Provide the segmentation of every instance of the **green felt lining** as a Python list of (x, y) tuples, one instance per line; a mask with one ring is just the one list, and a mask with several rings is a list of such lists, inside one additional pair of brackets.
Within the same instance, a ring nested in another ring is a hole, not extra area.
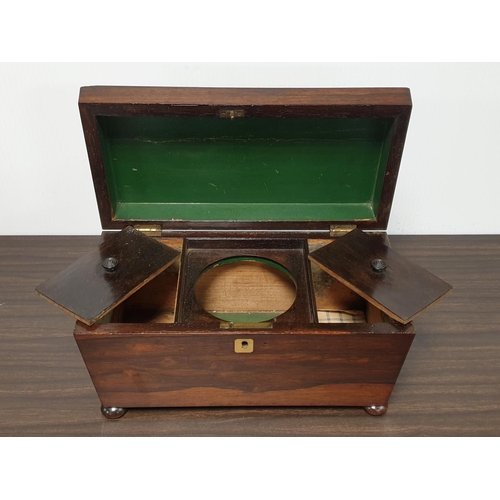
[(229, 322), (238, 323), (257, 323), (269, 321), (281, 315), (283, 313), (269, 312), (247, 312), (243, 313), (231, 312), (207, 311), (210, 314), (220, 320)]
[(392, 119), (286, 118), (238, 118), (233, 120), (213, 117), (100, 117), (98, 121), (106, 175), (115, 220), (205, 220), (250, 221), (365, 220), (375, 218), (381, 194), (390, 143)]

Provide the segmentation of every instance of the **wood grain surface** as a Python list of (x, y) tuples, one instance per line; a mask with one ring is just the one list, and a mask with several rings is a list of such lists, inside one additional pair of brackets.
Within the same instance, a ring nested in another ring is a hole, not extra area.
[(72, 334), (75, 320), (38, 297), (33, 291), (37, 285), (62, 270), (97, 245), (100, 237), (0, 237), (0, 436), (121, 436), (177, 435), (220, 436), (350, 436), (425, 436), (500, 436), (500, 428), (500, 236), (410, 236), (390, 237), (394, 249), (454, 286), (452, 293), (415, 320), (416, 336), (391, 397), (388, 413), (381, 417), (371, 417), (359, 408), (269, 408), (153, 409), (131, 410), (120, 420), (106, 420), (99, 412), (99, 401)]
[[(74, 262), (67, 268), (38, 286), (36, 290), (39, 294), (90, 326), (172, 264), (180, 254), (175, 250), (129, 226), (120, 232), (103, 234), (103, 241), (95, 248)], [(110, 272), (105, 270), (102, 264), (106, 258), (115, 258), (117, 263), (116, 269)]]
[[(371, 236), (357, 229), (310, 254), (309, 259), (316, 263), (319, 267), (353, 290), (361, 296), (381, 309), (392, 318), (406, 324), (445, 295), (451, 290), (451, 286), (434, 275)], [(387, 268), (380, 272), (374, 271), (371, 266), (371, 261), (381, 259), (387, 264)]]
[[(88, 328), (79, 323), (76, 330), (75, 338), (102, 403), (107, 407), (141, 408), (147, 407), (280, 406), (357, 406), (386, 405), (413, 339), (413, 329), (394, 333), (386, 324), (373, 328), (367, 324), (354, 334), (345, 324), (336, 329), (329, 325), (298, 324), (291, 330), (288, 325), (276, 324), (272, 330), (256, 329), (221, 330), (218, 326), (201, 325), (199, 330), (178, 325), (98, 325)], [(253, 350), (251, 355), (242, 355), (234, 352), (235, 341), (242, 338), (252, 340)], [(379, 332), (384, 326), (389, 333)]]
[(411, 106), (411, 99), (409, 89), (405, 88), (325, 88), (312, 90), (305, 88), (212, 88), (190, 87), (144, 87), (122, 86), (91, 86), (81, 88), (79, 101), (83, 105), (89, 106), (98, 105), (118, 106), (123, 105), (150, 105), (165, 106), (174, 105), (178, 106), (187, 105), (222, 105), (231, 106), (252, 105), (269, 106), (279, 104), (295, 105), (300, 104), (312, 106), (317, 105), (358, 106), (375, 105), (388, 107), (397, 106)]

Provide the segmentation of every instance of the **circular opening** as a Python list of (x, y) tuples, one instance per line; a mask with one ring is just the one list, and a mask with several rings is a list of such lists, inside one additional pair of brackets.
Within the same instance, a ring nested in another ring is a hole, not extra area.
[(257, 322), (268, 321), (279, 316), (288, 310), (293, 304), (297, 295), (296, 285), (290, 273), (282, 266), (270, 260), (251, 257), (238, 257), (221, 260), (208, 267), (199, 277), (194, 288), (195, 297), (201, 307), (208, 313), (221, 320), (232, 322)]

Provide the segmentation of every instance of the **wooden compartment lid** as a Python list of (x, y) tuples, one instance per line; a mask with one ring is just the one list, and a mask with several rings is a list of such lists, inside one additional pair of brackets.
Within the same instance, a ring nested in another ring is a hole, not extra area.
[(310, 254), (309, 259), (330, 275), (334, 277), (397, 321), (406, 324), (431, 305), (451, 291), (451, 286), (374, 238), (357, 228), (344, 236)]
[(172, 234), (192, 231), (217, 232), (220, 237), (235, 231), (266, 233), (292, 233), (326, 235), (331, 225), (354, 224), (363, 229), (386, 229), (388, 221), (411, 110), (410, 91), (405, 88), (320, 89), (251, 89), (128, 87), (83, 87), (80, 93), (79, 106), (103, 229), (119, 229), (135, 223), (155, 224)]
[(169, 266), (178, 258), (179, 252), (169, 247), (131, 227), (116, 233), (104, 233), (102, 242), (99, 247), (80, 258), (63, 271), (40, 285), (36, 290), (40, 295), (86, 324), (92, 325)]

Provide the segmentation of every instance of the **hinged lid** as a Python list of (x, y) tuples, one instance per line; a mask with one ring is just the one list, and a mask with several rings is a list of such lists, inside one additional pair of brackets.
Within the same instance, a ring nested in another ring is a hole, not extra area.
[(99, 247), (79, 259), (62, 272), (40, 285), (36, 290), (42, 296), (88, 325), (92, 325), (132, 294), (172, 264), (179, 255), (179, 252), (169, 247), (131, 227), (127, 227), (123, 231), (116, 233), (105, 233)]
[(348, 89), (240, 89), (117, 87), (85, 87), (81, 89), (79, 104), (102, 224), (105, 229), (121, 228), (134, 223), (161, 224), (163, 232), (218, 232), (219, 237), (239, 231), (271, 235), (278, 233), (328, 236), (332, 225), (354, 224), (365, 229), (386, 229), (388, 221), (411, 110), (410, 91), (402, 88)]
[(448, 284), (385, 245), (378, 240), (357, 229), (310, 254), (309, 258), (321, 268), (397, 321), (406, 324), (436, 301), (448, 293), (452, 287)]

